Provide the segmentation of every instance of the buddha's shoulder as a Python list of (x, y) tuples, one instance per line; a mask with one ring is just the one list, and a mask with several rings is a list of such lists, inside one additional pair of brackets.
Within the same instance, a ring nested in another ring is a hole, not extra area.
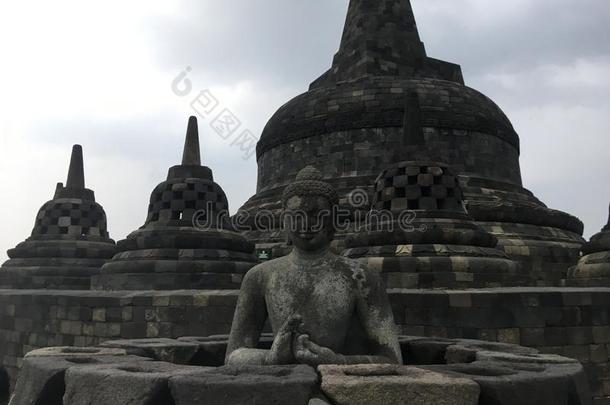
[(255, 266), (248, 271), (245, 278), (258, 279), (263, 278), (280, 270), (286, 267), (289, 263), (288, 258), (285, 256), (280, 258), (275, 259), (261, 263)]
[(360, 261), (351, 259), (343, 256), (337, 255), (333, 255), (332, 260), (334, 263), (334, 265), (343, 267), (351, 269), (359, 269), (366, 270), (369, 268), (365, 264)]
[(378, 270), (372, 269), (363, 262), (351, 259), (341, 256), (335, 256), (335, 262), (334, 267), (337, 269), (341, 269), (341, 271), (350, 277), (356, 280), (362, 279), (367, 280), (370, 282), (382, 278)]

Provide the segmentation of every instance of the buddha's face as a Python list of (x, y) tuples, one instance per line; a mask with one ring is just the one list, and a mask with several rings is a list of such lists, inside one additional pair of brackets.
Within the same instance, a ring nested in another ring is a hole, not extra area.
[(288, 236), (296, 248), (303, 251), (312, 252), (328, 248), (334, 236), (334, 230), (332, 218), (332, 206), (328, 199), (318, 196), (293, 196), (287, 201), (285, 209), (285, 228)]

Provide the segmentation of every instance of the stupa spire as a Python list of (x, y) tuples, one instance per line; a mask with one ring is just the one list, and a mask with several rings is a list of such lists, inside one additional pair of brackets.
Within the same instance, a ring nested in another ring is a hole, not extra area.
[(311, 84), (312, 89), (325, 86), (331, 83), (355, 81), (363, 78), (384, 76), (389, 77), (412, 78), (416, 77), (437, 78), (464, 84), (460, 66), (427, 57), (424, 44), (421, 40), (410, 0), (350, 0), (348, 11), (339, 51), (335, 55), (331, 69)]
[(189, 119), (185, 142), (183, 154), (182, 165), (187, 166), (200, 166), (201, 164), (200, 145), (199, 141), (198, 126), (197, 118), (192, 115)]
[(66, 184), (66, 188), (76, 189), (80, 190), (85, 188), (85, 186), (83, 156), (82, 145), (73, 145), (69, 169)]
[(342, 39), (339, 54), (348, 55), (356, 51), (364, 52), (363, 56), (380, 56), (395, 57), (391, 54), (398, 54), (403, 57), (409, 55), (415, 58), (422, 58), (426, 56), (425, 45), (421, 42), (410, 0), (351, 0), (350, 2)]

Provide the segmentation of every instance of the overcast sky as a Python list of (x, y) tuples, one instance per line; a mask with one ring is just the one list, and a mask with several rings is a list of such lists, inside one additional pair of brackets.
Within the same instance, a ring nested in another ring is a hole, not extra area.
[[(172, 80), (188, 66), (193, 92), (209, 89), (223, 108), (228, 108), (258, 137), (268, 118), (286, 101), (307, 89), (309, 83), (328, 68), (340, 41), (348, 0), (174, 0), (38, 1), (22, 0), (0, 2), (0, 262), (5, 258), (5, 251), (29, 236), (38, 208), (52, 197), (56, 182), (65, 181), (71, 145), (78, 142), (84, 146), (86, 180), (107, 212), (111, 236), (118, 240), (143, 224), (151, 190), (165, 178), (169, 166), (179, 163), (188, 115), (193, 114), (187, 97), (180, 97), (171, 90)], [(585, 221), (587, 237), (606, 224), (610, 199), (610, 30), (610, 0), (412, 0), (421, 35), (430, 56), (461, 64), (468, 85), (485, 93), (504, 109), (520, 135), (522, 146), (521, 166), (525, 185), (550, 207), (570, 212)], [(244, 160), (239, 149), (212, 132), (207, 121), (200, 121), (204, 162), (214, 170), (215, 178), (227, 193), (233, 212), (254, 193), (256, 185), (256, 159)]]

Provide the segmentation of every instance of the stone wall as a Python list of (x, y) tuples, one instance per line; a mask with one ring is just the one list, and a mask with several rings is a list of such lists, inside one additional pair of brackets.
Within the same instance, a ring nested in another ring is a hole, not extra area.
[(608, 354), (610, 350), (610, 289), (528, 288), (499, 289), (464, 291), (432, 291), (394, 290), (390, 292), (397, 323), (401, 325), (403, 334), (456, 338), (469, 338), (518, 344), (536, 348), (545, 353), (553, 353), (576, 359), (582, 362), (589, 378), (596, 405), (610, 404), (610, 367)]
[[(279, 146), (265, 153), (258, 160), (259, 192), (285, 186), (287, 181), (292, 181), (299, 170), (308, 165), (313, 165), (340, 185), (343, 180), (355, 177), (360, 177), (359, 187), (372, 185), (380, 172), (395, 163), (414, 158), (404, 147), (404, 134), (402, 128), (368, 128), (327, 133), (322, 136), (296, 140)], [(428, 127), (424, 129), (426, 145), (430, 145), (429, 161), (451, 162), (453, 170), (457, 173), (479, 177), (489, 177), (515, 184), (520, 186), (521, 182), (518, 160), (519, 152), (510, 143), (482, 132), (461, 130), (442, 130)], [(289, 161), (285, 156), (292, 156)]]
[[(469, 338), (520, 344), (578, 359), (583, 363), (589, 377), (597, 405), (610, 404), (610, 369), (608, 352), (610, 348), (610, 289), (507, 288), (486, 290), (452, 291), (390, 290), (390, 298), (401, 334), (459, 338)], [(110, 292), (26, 291), (0, 290), (0, 364), (9, 374), (13, 384), (24, 353), (37, 348), (62, 345), (93, 346), (110, 339), (126, 338), (202, 336), (229, 332), (237, 291)]]
[(13, 384), (25, 353), (38, 348), (53, 346), (94, 346), (106, 340), (122, 338), (205, 336), (229, 332), (237, 295), (237, 291), (141, 292), (113, 292), (21, 290), (0, 290), (0, 365), (6, 369)]

